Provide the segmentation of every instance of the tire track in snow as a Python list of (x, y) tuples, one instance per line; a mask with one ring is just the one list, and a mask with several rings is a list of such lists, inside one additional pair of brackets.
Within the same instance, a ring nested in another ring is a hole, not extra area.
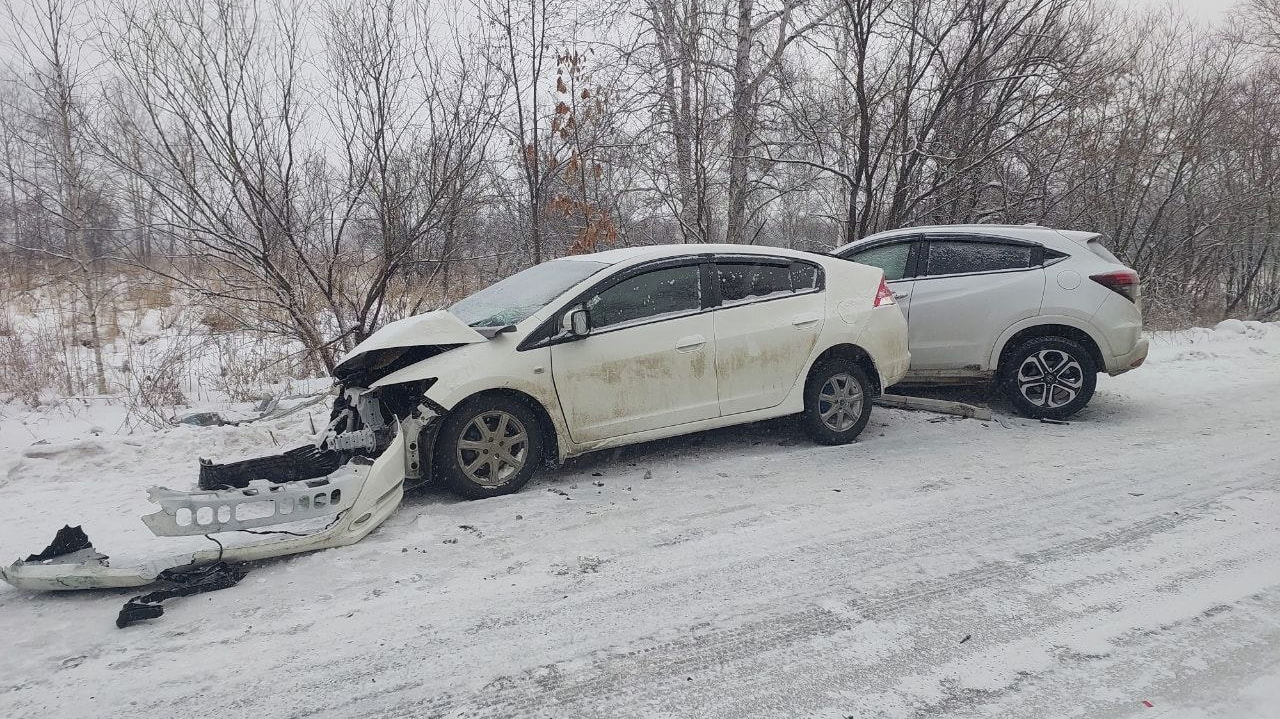
[[(621, 715), (651, 711), (678, 711), (678, 707), (645, 704), (636, 691), (652, 685), (654, 676), (677, 680), (683, 674), (697, 675), (704, 680), (708, 671), (749, 658), (765, 656), (855, 629), (863, 621), (881, 621), (986, 587), (1025, 578), (1034, 568), (1060, 560), (1148, 541), (1222, 506), (1219, 499), (1203, 502), (1187, 512), (1157, 516), (1097, 535), (1059, 544), (1021, 556), (1017, 562), (994, 562), (946, 576), (909, 583), (890, 593), (844, 600), (833, 607), (811, 606), (797, 612), (759, 617), (737, 626), (697, 630), (691, 635), (674, 640), (646, 643), (622, 651), (597, 653), (584, 664), (580, 661), (538, 666), (525, 671), (535, 676), (503, 676), (493, 680), (488, 688), (472, 696), (436, 697), (429, 705), (443, 716), (511, 716), (544, 713), (557, 716), (589, 715), (606, 710)], [(395, 716), (405, 706), (388, 705), (388, 695), (378, 692), (352, 698), (351, 703), (328, 707), (321, 714), (359, 705), (363, 712), (377, 706), (376, 715)], [(626, 703), (617, 706), (610, 698), (627, 695)], [(415, 714), (426, 706), (411, 703)], [(702, 698), (714, 706), (714, 696)], [(658, 695), (672, 691), (668, 685)]]

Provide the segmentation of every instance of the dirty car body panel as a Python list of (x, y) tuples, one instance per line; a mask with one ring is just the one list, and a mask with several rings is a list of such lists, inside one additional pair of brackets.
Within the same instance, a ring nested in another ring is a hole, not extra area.
[[(553, 422), (559, 460), (610, 447), (797, 413), (803, 409), (804, 380), (816, 359), (835, 346), (857, 346), (872, 359), (879, 388), (899, 381), (909, 365), (905, 320), (896, 305), (873, 305), (882, 270), (818, 254), (777, 248), (709, 244), (654, 246), (614, 250), (552, 261), (601, 263), (606, 266), (492, 340), (435, 355), (379, 379), (373, 388), (417, 380), (430, 383), (424, 395), (447, 410), (485, 391), (513, 391), (537, 401)], [(591, 332), (584, 337), (572, 336), (564, 329), (566, 314), (581, 308), (591, 315)], [(742, 285), (730, 301), (722, 301), (722, 273)], [(610, 290), (628, 287), (639, 302), (619, 307)], [(689, 268), (697, 268), (697, 284), (689, 285)], [(793, 284), (784, 290), (783, 275)], [(645, 288), (668, 290), (645, 294)]]

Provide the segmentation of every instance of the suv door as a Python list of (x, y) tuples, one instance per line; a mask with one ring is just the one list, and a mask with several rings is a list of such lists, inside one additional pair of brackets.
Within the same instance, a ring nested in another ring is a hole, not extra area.
[(841, 254), (843, 258), (866, 265), (877, 267), (883, 270), (886, 283), (894, 294), (894, 298), (906, 319), (910, 322), (910, 306), (915, 284), (917, 259), (922, 243), (920, 236), (906, 236), (883, 242), (876, 242), (870, 247), (854, 248)]
[(819, 265), (804, 261), (754, 255), (716, 258), (714, 275), (720, 306), (713, 314), (719, 403), (721, 416), (778, 406), (795, 385), (812, 352), (825, 320), (824, 276)]
[(568, 309), (586, 308), (592, 329), (583, 339), (552, 344), (551, 350), (552, 375), (570, 435), (575, 442), (590, 442), (719, 416), (712, 319), (706, 308), (703, 271), (696, 260), (633, 272), (620, 279), (611, 280)]
[(950, 370), (977, 371), (993, 369), (987, 366), (994, 344), (1003, 330), (1018, 321), (1039, 314), (1044, 292), (1043, 247), (1031, 243), (983, 235), (930, 234), (926, 238), (918, 266), (919, 271), (912, 290), (909, 323), (909, 342), (912, 370)]

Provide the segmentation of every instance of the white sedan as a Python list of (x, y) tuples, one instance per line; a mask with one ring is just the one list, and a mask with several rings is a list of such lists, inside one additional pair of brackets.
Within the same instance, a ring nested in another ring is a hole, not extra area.
[[(328, 426), (315, 442), (275, 455), (222, 464), (201, 460), (197, 493), (155, 487), (147, 495), (160, 509), (142, 520), (160, 538), (253, 531), (265, 539), (155, 558), (132, 566), (109, 565), (80, 528), (65, 527), (45, 551), (0, 569), (0, 577), (19, 588), (44, 590), (142, 586), (175, 572), (342, 546), (359, 541), (395, 511), (407, 486), (438, 478), (463, 496), (478, 498), (514, 492), (527, 482), (538, 466), (595, 450), (797, 413), (819, 443), (851, 442), (867, 424), (874, 396), (903, 377), (909, 366), (906, 324), (880, 269), (830, 256), (730, 245), (621, 249), (545, 262), (478, 292), (447, 309), (392, 322), (353, 349), (334, 370), (341, 387)], [(156, 608), (127, 606), (121, 621), (151, 617)]]
[(424, 401), (444, 419), (416, 444), (421, 468), (466, 497), (486, 497), (517, 491), (541, 464), (611, 447), (799, 413), (814, 440), (832, 445), (852, 441), (867, 424), (873, 398), (904, 376), (909, 364), (905, 320), (877, 268), (799, 251), (731, 245), (669, 245), (621, 249), (554, 260), (534, 266), (461, 300), (450, 308), (393, 322), (353, 349), (335, 369), (344, 391), (335, 412), (335, 439), (392, 424)]

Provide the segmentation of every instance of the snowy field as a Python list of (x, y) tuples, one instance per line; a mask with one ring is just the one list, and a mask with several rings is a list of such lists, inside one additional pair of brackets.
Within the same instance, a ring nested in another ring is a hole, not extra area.
[[(410, 494), (398, 513), (360, 545), (256, 565), (234, 589), (168, 602), (165, 617), (118, 631), (113, 620), (131, 591), (37, 595), (0, 585), (0, 717), (796, 717), (1157, 717), (1280, 718), (1280, 324), (1155, 335), (1148, 366), (1118, 378), (1102, 378), (1093, 404), (1067, 426), (1015, 419), (997, 402), (998, 421), (984, 422), (877, 408), (861, 441), (847, 447), (814, 447), (790, 421), (773, 422), (607, 452), (543, 474), (516, 496), (462, 503), (436, 490)], [(189, 427), (118, 436), (120, 407), (81, 401), (38, 411), (0, 404), (0, 560), (41, 550), (63, 523), (80, 524), (113, 563), (208, 542), (152, 538), (140, 521), (147, 486), (193, 487), (198, 455), (228, 460), (302, 442), (310, 430), (306, 412), (238, 427)]]

